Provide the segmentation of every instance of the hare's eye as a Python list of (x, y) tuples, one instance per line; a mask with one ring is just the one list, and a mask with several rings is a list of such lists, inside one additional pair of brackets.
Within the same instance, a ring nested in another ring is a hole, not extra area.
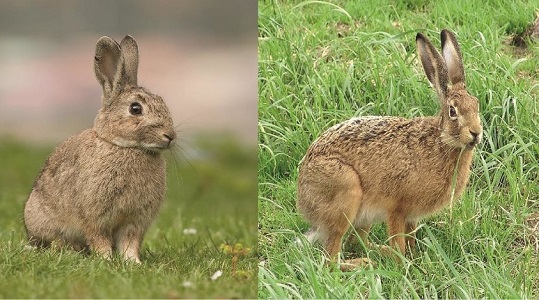
[(142, 106), (137, 102), (133, 102), (135, 103), (131, 103), (129, 109), (130, 114), (134, 115), (138, 115), (142, 114)]
[(450, 106), (449, 109), (449, 114), (450, 118), (456, 118), (457, 116), (456, 110), (454, 106)]

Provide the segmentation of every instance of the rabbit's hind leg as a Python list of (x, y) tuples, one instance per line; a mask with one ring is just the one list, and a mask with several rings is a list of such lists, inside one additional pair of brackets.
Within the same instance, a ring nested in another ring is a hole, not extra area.
[(58, 217), (54, 210), (47, 205), (44, 204), (44, 200), (38, 192), (32, 191), (26, 204), (24, 210), (24, 224), (28, 238), (28, 242), (31, 247), (40, 248), (48, 248), (56, 240), (62, 239), (62, 225), (61, 218)]

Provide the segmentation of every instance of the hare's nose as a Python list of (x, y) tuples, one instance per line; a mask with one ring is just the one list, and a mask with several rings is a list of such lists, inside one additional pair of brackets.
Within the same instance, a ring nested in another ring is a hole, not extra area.
[(474, 141), (472, 142), (476, 144), (480, 142), (480, 133), (475, 132), (470, 130), (471, 131), (469, 131), (472, 136), (473, 140)]

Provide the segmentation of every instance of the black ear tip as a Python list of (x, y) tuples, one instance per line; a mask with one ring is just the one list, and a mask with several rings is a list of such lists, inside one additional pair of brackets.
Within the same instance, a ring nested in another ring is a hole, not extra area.
[(453, 32), (447, 29), (443, 29), (440, 34), (441, 36), (441, 41), (443, 46), (448, 40), (451, 40), (455, 45), (457, 42), (457, 41), (456, 37)]
[(425, 40), (425, 38), (423, 34), (421, 33), (417, 33), (416, 38), (416, 42), (420, 40), (423, 41)]
[(447, 29), (443, 29), (440, 34), (443, 39), (445, 39), (452, 36), (453, 37), (456, 39), (455, 36), (455, 34), (451, 31)]

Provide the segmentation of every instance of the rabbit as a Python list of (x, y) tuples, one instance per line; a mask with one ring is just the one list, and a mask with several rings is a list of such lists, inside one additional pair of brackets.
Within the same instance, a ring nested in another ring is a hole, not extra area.
[(140, 246), (146, 231), (157, 215), (164, 198), (166, 186), (166, 164), (161, 152), (171, 148), (176, 138), (173, 122), (169, 111), (163, 99), (137, 84), (138, 60), (138, 47), (136, 42), (129, 34), (119, 43), (105, 35), (97, 41), (94, 64), (95, 76), (102, 88), (101, 107), (95, 119), (93, 127), (67, 139), (53, 150), (37, 178), (24, 208), (24, 222), (30, 245), (37, 247), (56, 245), (68, 247), (78, 251), (82, 250), (91, 251), (110, 259), (114, 249), (127, 261), (140, 262)]
[(441, 109), (439, 115), (430, 117), (418, 117), (410, 119), (388, 116), (372, 116), (356, 117), (333, 126), (318, 137), (309, 147), (299, 166), (297, 193), (297, 209), (313, 226), (304, 234), (309, 242), (320, 241), (328, 255), (334, 260), (341, 250), (342, 237), (352, 226), (366, 245), (368, 234), (372, 224), (382, 222), (387, 224), (391, 247), (404, 254), (408, 243), (413, 250), (415, 232), (418, 221), (442, 209), (460, 196), (468, 182), (474, 149), (482, 140), (482, 131), (478, 100), (467, 92), (460, 48), (454, 34), (448, 30), (441, 30), (441, 37), (443, 58), (423, 33), (417, 33), (416, 40), (419, 56), (428, 79), (436, 91)]

